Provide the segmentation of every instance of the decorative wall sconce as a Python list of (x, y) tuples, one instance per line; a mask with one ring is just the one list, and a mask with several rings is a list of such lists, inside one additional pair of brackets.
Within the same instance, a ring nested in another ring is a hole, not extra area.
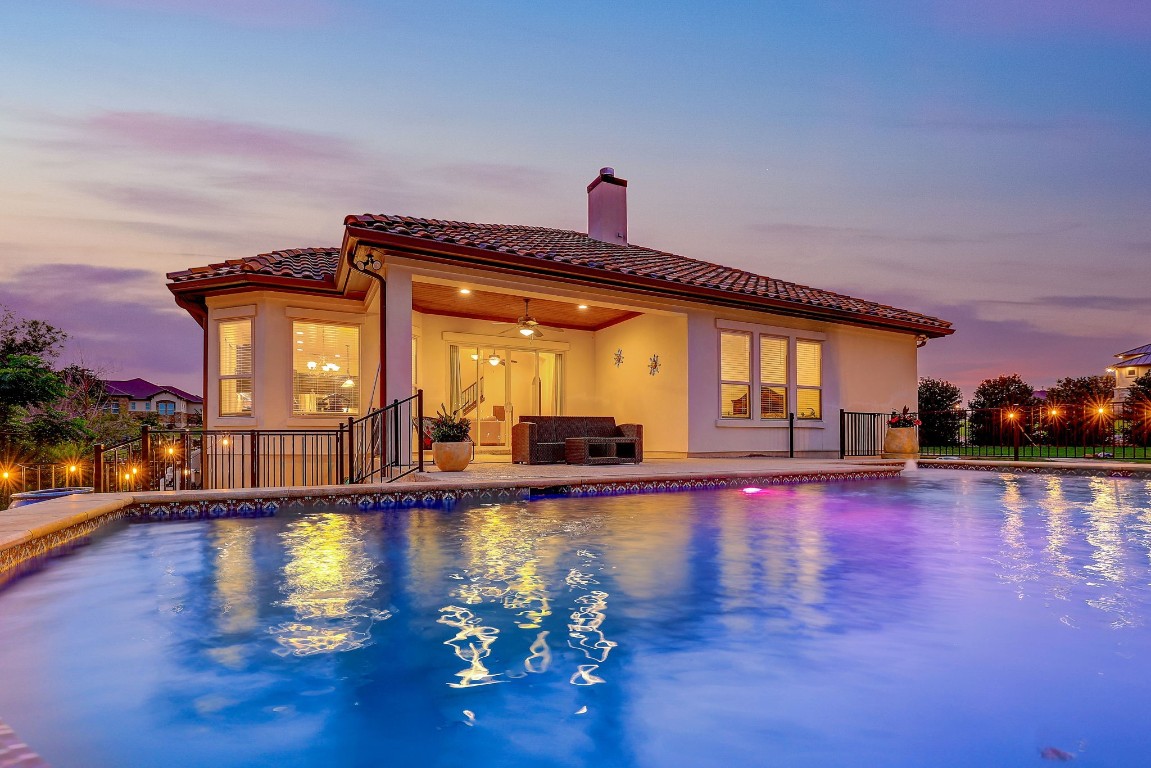
[(653, 376), (659, 373), (661, 365), (658, 354), (653, 354), (649, 360), (648, 364), (649, 374)]
[(621, 366), (624, 360), (622, 348), (618, 348), (613, 356), (613, 362), (616, 368)]

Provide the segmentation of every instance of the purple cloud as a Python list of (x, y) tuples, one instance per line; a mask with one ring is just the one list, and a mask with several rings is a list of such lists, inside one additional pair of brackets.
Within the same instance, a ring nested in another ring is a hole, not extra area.
[(79, 362), (111, 378), (143, 377), (156, 383), (171, 384), (199, 394), (201, 387), (201, 330), (194, 320), (176, 306), (165, 287), (165, 276), (159, 271), (55, 263), (24, 267), (0, 284), (0, 302), (19, 316), (42, 320), (65, 330), (70, 336), (60, 363)]
[(217, 214), (229, 209), (223, 202), (204, 195), (173, 188), (157, 186), (126, 186), (99, 183), (86, 186), (85, 191), (97, 198), (134, 210), (182, 216)]
[(350, 142), (336, 136), (251, 123), (182, 116), (153, 112), (108, 111), (84, 118), (57, 118), (51, 121), (71, 134), (69, 145), (83, 150), (141, 152), (181, 158), (220, 158), (258, 161), (271, 164), (311, 162), (351, 161), (359, 158), (359, 153)]

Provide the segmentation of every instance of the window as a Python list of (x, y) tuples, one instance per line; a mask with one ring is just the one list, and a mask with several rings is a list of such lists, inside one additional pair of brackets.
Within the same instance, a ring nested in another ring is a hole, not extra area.
[(787, 367), (789, 338), (762, 335), (760, 339), (760, 419), (787, 419), (789, 414), (787, 393), (788, 375)]
[(1133, 377), (1136, 376), (1137, 370), (1134, 368), (1129, 368), (1126, 372), (1127, 376)]
[(747, 419), (751, 418), (751, 334), (746, 332), (721, 331), (720, 339), (721, 418), (732, 418)]
[(131, 401), (130, 404), (130, 410), (132, 411), (136, 411), (137, 409), (137, 404), (135, 401)]
[(720, 418), (725, 419), (745, 419), (757, 422), (785, 420), (792, 414), (798, 419), (823, 420), (822, 387), (822, 341), (795, 336), (786, 329), (748, 326), (749, 330), (720, 327), (719, 333), (720, 399)]
[(796, 417), (800, 419), (822, 419), (821, 389), (822, 385), (822, 342), (796, 339)]
[(158, 414), (166, 416), (170, 416), (174, 415), (176, 406), (175, 402), (169, 401), (158, 401), (156, 404)]
[(252, 324), (250, 319), (224, 321), (219, 323), (219, 384), (220, 390), (219, 415), (224, 416), (247, 416), (252, 414), (253, 377), (252, 344)]
[(145, 411), (151, 412), (151, 402), (149, 401), (150, 402), (145, 402)]
[(293, 324), (293, 415), (338, 414), (355, 414), (359, 412), (360, 392), (359, 326), (296, 320)]

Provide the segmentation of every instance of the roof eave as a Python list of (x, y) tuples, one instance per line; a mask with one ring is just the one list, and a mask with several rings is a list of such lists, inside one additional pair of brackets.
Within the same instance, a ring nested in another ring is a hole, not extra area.
[(562, 262), (552, 262), (539, 258), (388, 233), (362, 226), (353, 215), (344, 220), (346, 228), (342, 251), (344, 258), (359, 244), (378, 246), (423, 260), (451, 264), (464, 264), (532, 274), (578, 284), (610, 287), (636, 293), (679, 298), (696, 302), (735, 308), (777, 312), (806, 319), (829, 320), (855, 325), (914, 333), (931, 338), (941, 338), (955, 333), (953, 328), (885, 318), (853, 312), (719, 290)]

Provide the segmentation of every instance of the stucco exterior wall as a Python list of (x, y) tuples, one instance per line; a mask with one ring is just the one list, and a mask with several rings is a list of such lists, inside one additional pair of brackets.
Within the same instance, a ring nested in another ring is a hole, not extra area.
[[(293, 341), (292, 324), (294, 320), (312, 320), (357, 325), (360, 329), (360, 414), (366, 413), (378, 363), (379, 334), (378, 311), (367, 310), (361, 301), (306, 295), (271, 292), (247, 292), (208, 298), (208, 354), (207, 358), (208, 388), (204, 418), (206, 427), (214, 429), (287, 429), (334, 428), (347, 417), (343, 414), (292, 416), (292, 367)], [(253, 403), (251, 416), (219, 416), (219, 324), (222, 320), (250, 318), (252, 322)]]
[[(721, 325), (823, 341), (822, 419), (795, 421), (795, 450), (797, 454), (839, 456), (839, 409), (883, 412), (906, 404), (915, 408), (917, 385), (915, 336), (778, 316), (765, 313), (690, 310), (687, 318), (689, 357), (687, 376), (690, 402), (688, 451), (692, 456), (719, 453), (785, 455), (789, 449), (789, 433), (787, 420), (771, 421), (720, 419), (719, 332)], [(794, 384), (794, 360), (790, 361), (790, 375)], [(794, 399), (788, 405), (794, 412)]]
[[(596, 415), (612, 415), (618, 423), (638, 423), (644, 426), (644, 454), (685, 455), (688, 449), (688, 353), (686, 316), (643, 315), (595, 332), (595, 363)], [(649, 374), (649, 361), (653, 354), (659, 356), (660, 368), (656, 375)], [(613, 362), (616, 350), (622, 350), (623, 363), (617, 367)]]

